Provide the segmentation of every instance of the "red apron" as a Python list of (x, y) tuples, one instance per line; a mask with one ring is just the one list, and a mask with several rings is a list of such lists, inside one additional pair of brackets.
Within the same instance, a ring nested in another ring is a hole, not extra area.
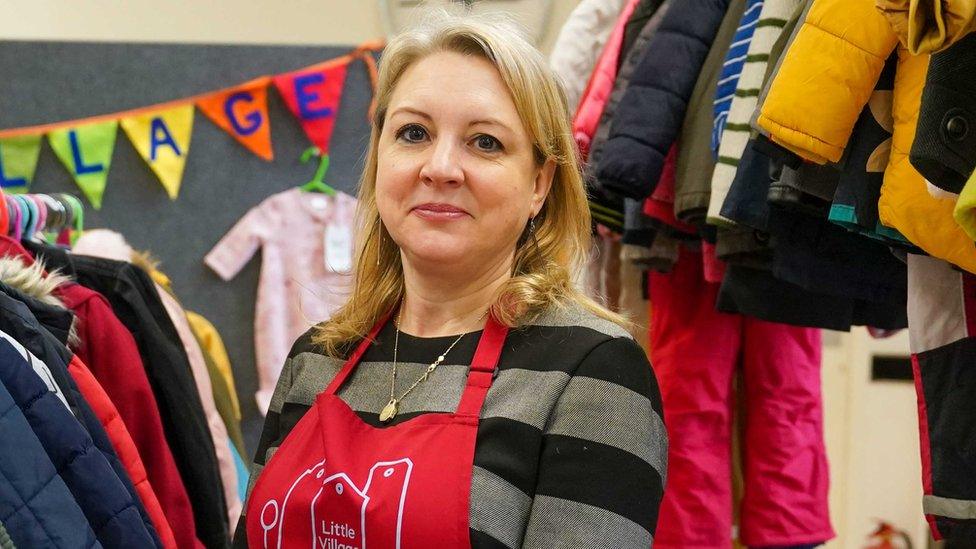
[(456, 413), (428, 413), (387, 428), (375, 428), (365, 423), (336, 395), (386, 321), (379, 322), (287, 437), (261, 473), (248, 500), (246, 529), (248, 544), (252, 549), (289, 548), (336, 549), (407, 549), (437, 547), (443, 549), (470, 548), (469, 525), (470, 492), (475, 443), (480, 414), (508, 329), (489, 318), (470, 367), (467, 382)]

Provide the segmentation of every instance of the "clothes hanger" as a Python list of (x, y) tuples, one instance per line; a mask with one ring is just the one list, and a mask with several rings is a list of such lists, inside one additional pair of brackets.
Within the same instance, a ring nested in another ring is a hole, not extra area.
[(31, 194), (26, 196), (37, 206), (38, 213), (38, 217), (35, 232), (42, 232), (45, 230), (48, 216), (47, 202), (43, 199), (42, 195)]
[(4, 198), (5, 206), (7, 210), (7, 222), (3, 228), (5, 235), (10, 236), (14, 234), (16, 225), (19, 223), (17, 216), (19, 212), (15, 205), (15, 201), (11, 195), (5, 195)]
[(26, 220), (24, 226), (24, 231), (21, 238), (29, 239), (33, 236), (37, 228), (40, 216), (37, 204), (27, 195), (21, 195), (20, 198), (22, 203), (26, 209), (27, 213)]
[(307, 192), (320, 192), (331, 196), (335, 196), (337, 192), (336, 190), (324, 182), (324, 178), (329, 166), (329, 155), (324, 153), (317, 147), (313, 146), (305, 150), (300, 157), (301, 163), (307, 163), (313, 155), (319, 158), (319, 165), (312, 180), (311, 180), (300, 187), (301, 190)]
[(33, 221), (33, 213), (27, 200), (21, 195), (16, 195), (15, 198), (17, 205), (21, 215), (20, 220), (17, 240), (21, 240), (26, 236), (28, 228), (29, 228)]
[(74, 229), (69, 239), (72, 246), (73, 246), (82, 233), (84, 225), (84, 209), (80, 199), (72, 195), (66, 194), (61, 194), (71, 206), (71, 209), (73, 213), (73, 227)]
[(9, 232), (14, 239), (18, 241), (21, 239), (23, 214), (18, 200), (16, 196), (7, 196), (8, 204), (11, 208), (11, 223)]
[(9, 208), (7, 205), (7, 196), (0, 187), (0, 234), (7, 236), (9, 229), (9, 223), (10, 215)]

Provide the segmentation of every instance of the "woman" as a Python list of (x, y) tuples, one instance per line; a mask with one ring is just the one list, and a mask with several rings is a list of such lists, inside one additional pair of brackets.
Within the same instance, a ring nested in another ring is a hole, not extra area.
[(539, 53), (518, 34), (497, 23), (447, 16), (401, 35), (388, 44), (382, 58), (371, 139), (359, 193), (360, 227), (351, 300), (329, 321), (309, 332), (295, 344), (274, 393), (256, 458), (252, 488), (236, 543), (253, 547), (445, 547), (568, 547), (647, 548), (652, 542), (665, 468), (666, 444), (657, 385), (643, 352), (620, 325), (623, 320), (583, 297), (571, 282), (571, 272), (580, 266), (589, 237), (589, 215), (570, 131), (565, 97)]

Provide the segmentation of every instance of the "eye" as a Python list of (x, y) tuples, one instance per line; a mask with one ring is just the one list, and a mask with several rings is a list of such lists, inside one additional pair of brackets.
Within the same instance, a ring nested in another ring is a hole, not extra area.
[(485, 134), (481, 134), (475, 137), (475, 146), (482, 151), (487, 152), (498, 152), (504, 149), (500, 141), (496, 138), (490, 135)]
[(397, 139), (401, 139), (409, 143), (418, 143), (427, 138), (427, 131), (422, 126), (415, 124), (410, 124), (403, 127), (397, 131), (396, 136)]

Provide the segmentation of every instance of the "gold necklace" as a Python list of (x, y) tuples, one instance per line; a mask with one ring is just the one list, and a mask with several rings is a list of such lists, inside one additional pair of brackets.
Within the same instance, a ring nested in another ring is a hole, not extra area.
[(396, 331), (394, 349), (394, 359), (391, 384), (390, 399), (388, 403), (382, 410), (379, 417), (381, 422), (386, 423), (394, 419), (398, 412), (398, 408), (401, 401), (415, 388), (422, 382), (426, 380), (446, 358), (446, 356), (460, 340), (465, 334), (459, 335), (443, 353), (438, 356), (436, 360), (429, 365), (425, 371), (399, 398), (395, 397), (395, 390), (398, 360), (398, 341), (400, 332), (399, 327), (402, 314), (402, 306), (397, 316)]

